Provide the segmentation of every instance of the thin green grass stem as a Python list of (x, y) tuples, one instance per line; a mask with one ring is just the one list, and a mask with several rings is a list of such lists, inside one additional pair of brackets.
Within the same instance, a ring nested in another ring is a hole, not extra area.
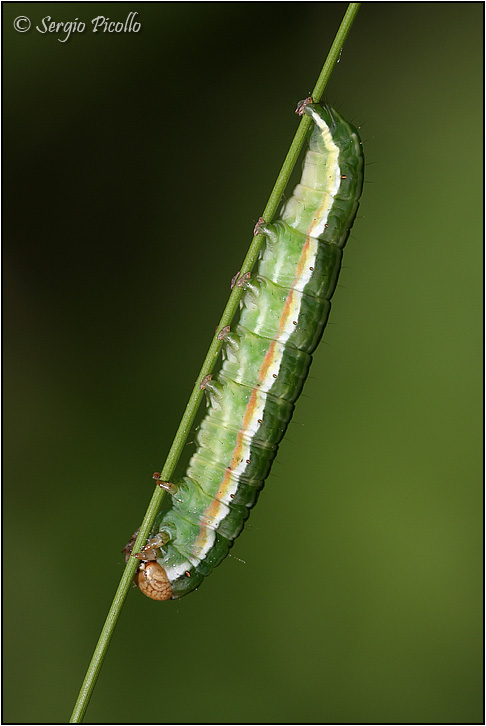
[[(125, 568), (90, 663), (69, 723), (78, 723), (82, 721), (105, 657), (110, 640), (137, 567), (140, 561), (131, 557)], [(215, 334), (203, 363), (161, 473), (161, 481), (170, 481), (190, 431), (204, 392), (200, 386), (201, 380), (211, 372), (217, 360), (222, 344)], [(303, 115), (298, 128), (262, 215), (263, 219), (268, 222), (273, 219), (289, 178), (303, 145), (311, 120), (308, 116)], [(350, 3), (312, 93), (312, 98), (316, 103), (320, 100), (332, 72), (340, 56), (343, 46), (361, 3)], [(164, 496), (164, 490), (156, 486), (132, 551), (138, 552), (146, 541)], [(243, 291), (241, 287), (234, 286), (218, 326), (217, 330), (229, 325), (236, 312)], [(253, 239), (241, 267), (240, 276), (251, 271), (256, 261), (264, 238), (258, 234)]]

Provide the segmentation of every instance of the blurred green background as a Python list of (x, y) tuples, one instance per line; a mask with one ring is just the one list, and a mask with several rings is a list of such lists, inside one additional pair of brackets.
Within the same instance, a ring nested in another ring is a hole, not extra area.
[[(350, 238), (328, 328), (267, 486), (232, 554), (198, 592), (177, 603), (154, 603), (132, 590), (124, 608), (87, 715), (86, 722), (478, 722), (482, 721), (482, 120), (483, 7), (481, 3), (365, 3), (327, 89), (327, 100), (361, 128), (368, 166), (360, 213)], [(4, 722), (67, 721), (123, 567), (121, 549), (140, 522), (152, 492), (151, 473), (161, 467), (226, 298), (298, 122), (293, 108), (311, 89), (347, 6), (342, 3), (4, 3), (4, 104), (6, 180), (4, 214)], [(100, 14), (121, 21), (136, 11), (140, 33), (92, 34), (90, 20)], [(34, 29), (48, 15), (55, 21), (84, 20), (87, 29), (64, 42)], [(12, 25), (19, 14), (31, 18), (32, 30), (19, 34)]]

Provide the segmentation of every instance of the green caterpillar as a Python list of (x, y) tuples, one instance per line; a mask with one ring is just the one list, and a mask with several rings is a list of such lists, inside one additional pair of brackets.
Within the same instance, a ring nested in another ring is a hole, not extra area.
[(222, 367), (214, 382), (209, 375), (203, 383), (209, 396), (209, 409), (197, 433), (197, 448), (182, 479), (176, 483), (158, 482), (171, 495), (170, 508), (158, 514), (152, 537), (137, 556), (141, 561), (135, 580), (142, 592), (155, 600), (177, 599), (195, 589), (225, 557), (242, 528), (269, 472), (279, 444), (284, 435), (309, 370), (311, 355), (321, 338), (328, 316), (341, 265), (342, 253), (357, 211), (363, 183), (363, 153), (358, 131), (335, 110), (305, 100), (296, 111), (310, 116), (314, 124), (304, 161), (301, 181), (283, 207), (278, 219), (269, 225), (260, 219), (256, 230), (267, 237), (254, 278), (245, 276), (236, 283), (245, 288), (239, 322), (233, 332), (226, 328), (218, 336), (225, 341)]

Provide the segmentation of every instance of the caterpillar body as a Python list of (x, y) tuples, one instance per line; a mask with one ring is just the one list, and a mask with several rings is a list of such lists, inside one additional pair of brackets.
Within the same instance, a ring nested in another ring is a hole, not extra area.
[(137, 556), (141, 561), (134, 580), (142, 592), (155, 600), (177, 599), (195, 589), (226, 556), (234, 540), (241, 531), (269, 472), (279, 444), (284, 435), (308, 372), (312, 354), (322, 335), (328, 316), (341, 265), (342, 253), (357, 211), (363, 183), (363, 153), (358, 131), (334, 110), (305, 100), (297, 109), (310, 116), (314, 124), (304, 161), (301, 181), (283, 206), (279, 218), (270, 225), (261, 220), (256, 228), (266, 237), (255, 276), (242, 278), (236, 283), (244, 287), (239, 322), (234, 330), (224, 329), (219, 336), (225, 341), (221, 370), (214, 380), (207, 376), (204, 383), (209, 399), (209, 409), (198, 430), (196, 448), (183, 479), (174, 483), (158, 482), (171, 494), (170, 507), (158, 515), (151, 538)]

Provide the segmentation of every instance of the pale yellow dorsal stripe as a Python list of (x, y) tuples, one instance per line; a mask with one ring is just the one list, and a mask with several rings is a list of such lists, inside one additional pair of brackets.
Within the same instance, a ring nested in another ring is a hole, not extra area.
[(318, 237), (324, 230), (330, 209), (333, 203), (335, 194), (338, 192), (340, 184), (340, 170), (338, 161), (339, 157), (339, 148), (333, 141), (328, 125), (315, 110), (311, 109), (311, 115), (314, 122), (320, 130), (322, 139), (329, 157), (329, 167), (330, 171), (328, 179), (329, 185), (327, 192), (323, 194), (323, 199), (307, 232), (309, 236)]

